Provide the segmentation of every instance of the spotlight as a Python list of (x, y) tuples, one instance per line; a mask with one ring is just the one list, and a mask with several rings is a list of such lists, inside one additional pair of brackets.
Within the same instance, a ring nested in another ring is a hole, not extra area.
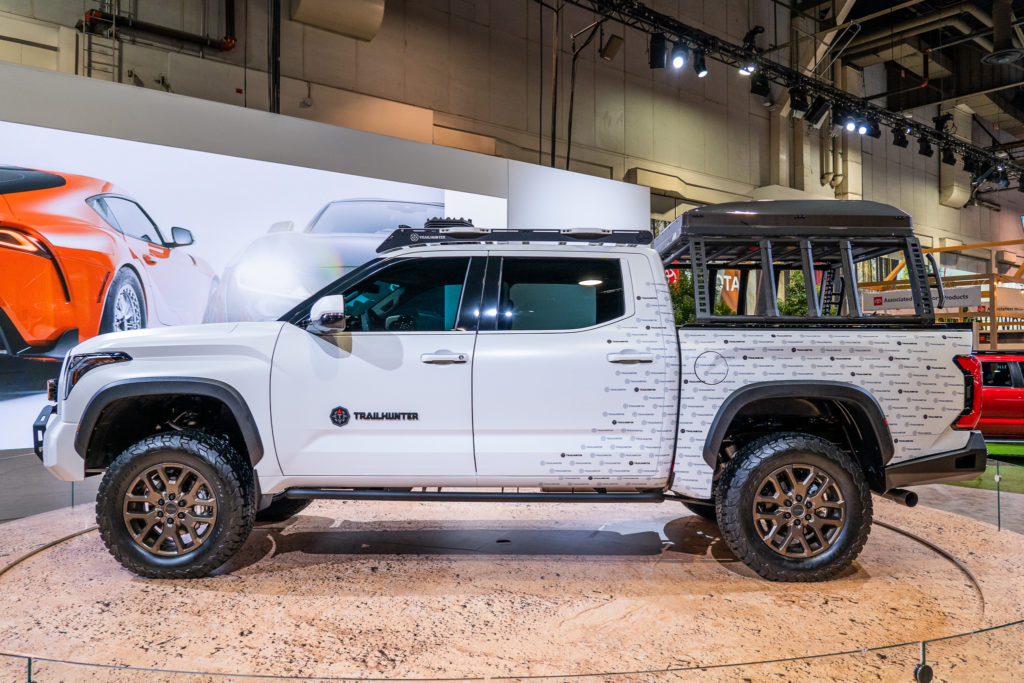
[(704, 78), (708, 73), (705, 56), (703, 52), (695, 51), (693, 58), (693, 68), (698, 78)]
[(1000, 170), (998, 174), (995, 181), (998, 186), (1002, 188), (1009, 188), (1009, 180), (1007, 174), (1004, 170)]
[(920, 154), (926, 157), (933, 157), (934, 151), (929, 141), (926, 138), (922, 137), (919, 140), (919, 154)]
[(649, 65), (651, 69), (658, 69), (666, 67), (666, 37), (662, 34), (653, 34), (650, 36), (649, 49)]
[(865, 135), (868, 131), (868, 124), (866, 120), (862, 120), (858, 122), (857, 121), (857, 125), (856, 129), (859, 135)]
[(865, 134), (873, 138), (877, 139), (881, 137), (881, 131), (878, 120), (868, 118), (866, 122), (867, 124), (867, 129), (865, 132)]
[(948, 147), (944, 147), (941, 152), (941, 163), (948, 165), (955, 166), (956, 164), (956, 158), (953, 149)]
[(849, 132), (853, 132), (856, 128), (856, 123), (853, 118), (848, 116), (844, 120), (844, 125), (845, 129)]
[(790, 107), (795, 118), (802, 118), (809, 107), (807, 94), (805, 90), (801, 88), (795, 87), (790, 89), (789, 93), (790, 99)]
[(624, 42), (620, 36), (613, 34), (608, 37), (607, 41), (599, 50), (599, 54), (601, 58), (607, 61), (611, 61), (614, 60), (621, 48)]
[(750, 91), (752, 94), (764, 97), (769, 97), (771, 93), (770, 84), (766, 77), (762, 74), (758, 74), (751, 80)]
[(809, 125), (815, 128), (819, 128), (822, 124), (830, 106), (829, 102), (824, 97), (817, 97), (811, 104), (805, 113), (803, 118)]
[(893, 145), (904, 149), (908, 147), (909, 143), (905, 129), (901, 127), (894, 127), (892, 131), (893, 135)]
[(974, 158), (969, 156), (965, 154), (962, 159), (963, 163), (963, 170), (968, 173), (974, 176), (978, 173), (979, 168), (977, 163)]
[(855, 117), (846, 111), (833, 107), (833, 125), (835, 126), (844, 128), (848, 132), (854, 132), (857, 127), (857, 123)]
[(677, 43), (673, 45), (671, 59), (671, 64), (674, 69), (680, 69), (684, 66), (686, 59), (686, 48), (681, 44)]

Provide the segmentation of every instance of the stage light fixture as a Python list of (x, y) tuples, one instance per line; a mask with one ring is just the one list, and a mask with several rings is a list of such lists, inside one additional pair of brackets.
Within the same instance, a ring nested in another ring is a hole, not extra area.
[(693, 68), (698, 78), (703, 78), (707, 76), (708, 72), (705, 55), (699, 51), (695, 51), (693, 58)]
[(685, 64), (687, 51), (685, 46), (679, 43), (673, 44), (671, 59), (671, 64), (674, 69), (681, 69)]
[(803, 118), (808, 124), (814, 128), (820, 128), (829, 109), (830, 103), (825, 98), (818, 96), (811, 104), (805, 113)]
[(743, 63), (738, 70), (740, 75), (747, 76), (753, 74), (756, 70), (757, 66), (755, 60), (751, 60)]
[(649, 65), (651, 69), (660, 69), (666, 67), (666, 37), (662, 34), (651, 34), (649, 44)]
[(932, 157), (934, 153), (934, 150), (930, 142), (926, 138), (922, 137), (919, 140), (919, 154), (920, 154), (926, 157)]
[(962, 159), (963, 165), (963, 170), (973, 176), (977, 174), (978, 170), (978, 165), (974, 158), (969, 156), (965, 154)]
[(1004, 170), (1000, 170), (996, 178), (996, 183), (999, 187), (1004, 188), (1009, 188), (1009, 180), (1007, 174)]
[(955, 166), (956, 164), (956, 158), (953, 149), (949, 147), (943, 147), (941, 154), (941, 163), (948, 165)]
[(857, 121), (856, 130), (859, 135), (865, 135), (868, 131), (868, 124), (866, 120)]
[(619, 52), (624, 42), (620, 36), (611, 33), (603, 46), (599, 50), (599, 56), (606, 61), (613, 61)]
[(881, 137), (881, 131), (879, 123), (877, 120), (868, 118), (867, 121), (867, 131), (864, 133), (870, 137), (877, 139)]
[(762, 74), (758, 74), (751, 80), (750, 91), (752, 94), (764, 97), (769, 97), (771, 93), (770, 84), (767, 78)]
[(908, 147), (909, 143), (906, 130), (902, 127), (894, 127), (892, 131), (893, 137), (893, 145), (904, 149)]
[(802, 118), (809, 107), (807, 92), (801, 88), (795, 87), (790, 89), (789, 93), (790, 101), (790, 107), (795, 118)]

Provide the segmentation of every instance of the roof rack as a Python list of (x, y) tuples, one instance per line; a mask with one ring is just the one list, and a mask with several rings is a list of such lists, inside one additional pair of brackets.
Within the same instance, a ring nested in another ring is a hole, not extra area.
[(879, 202), (859, 200), (762, 200), (756, 201), (727, 203), (700, 207), (685, 212), (661, 233), (654, 242), (654, 247), (663, 257), (676, 251), (685, 241), (695, 236), (720, 238), (737, 237), (779, 238), (786, 237), (861, 237), (868, 238), (913, 237), (911, 216), (896, 208)]
[(412, 228), (404, 226), (397, 228), (375, 250), (380, 253), (407, 246), (421, 246), (425, 244), (433, 244), (503, 242), (546, 242), (562, 244), (587, 244), (598, 243), (628, 245), (649, 245), (653, 240), (653, 234), (648, 230), (612, 230), (600, 228), (538, 229), (493, 229), (476, 227), (469, 224), (436, 228)]

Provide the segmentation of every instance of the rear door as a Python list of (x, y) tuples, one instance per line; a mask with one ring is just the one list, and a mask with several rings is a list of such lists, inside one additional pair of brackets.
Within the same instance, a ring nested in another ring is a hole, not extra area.
[[(473, 381), (474, 440), (480, 485), (567, 486), (594, 487), (649, 482), (667, 462), (662, 462), (663, 401), (670, 378), (663, 339), (651, 326), (661, 326), (661, 319), (636, 314), (647, 307), (648, 292), (634, 292), (633, 282), (655, 281), (644, 256), (531, 251), (519, 255), (490, 257), (480, 331), (477, 336)], [(675, 427), (668, 426), (669, 439)]]
[(1021, 379), (1021, 370), (1018, 362), (1007, 360), (982, 360), (983, 395), (982, 414), (978, 427), (986, 436), (1005, 438), (1024, 435), (1024, 390)]

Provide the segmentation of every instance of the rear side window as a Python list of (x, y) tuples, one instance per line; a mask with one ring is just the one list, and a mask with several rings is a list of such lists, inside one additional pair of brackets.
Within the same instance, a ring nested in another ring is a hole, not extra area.
[(1012, 387), (1013, 383), (1009, 363), (1007, 362), (986, 361), (982, 363), (983, 385), (995, 387)]
[(621, 317), (625, 311), (622, 269), (619, 259), (553, 258), (503, 258), (502, 262), (498, 322), (498, 330), (565, 330), (585, 328)]
[(65, 179), (61, 176), (47, 172), (15, 167), (0, 167), (0, 194), (8, 194), (60, 187), (66, 184)]

